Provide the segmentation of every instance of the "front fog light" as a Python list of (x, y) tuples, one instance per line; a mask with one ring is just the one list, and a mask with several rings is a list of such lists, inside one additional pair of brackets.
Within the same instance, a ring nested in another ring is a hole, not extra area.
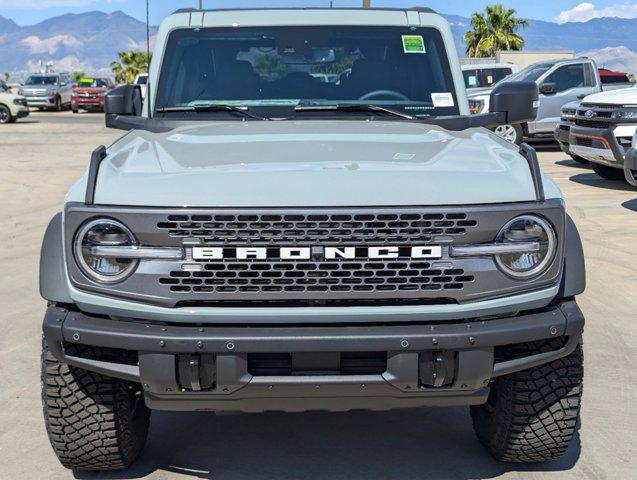
[(95, 255), (92, 249), (98, 246), (130, 246), (136, 244), (136, 240), (128, 228), (121, 223), (110, 219), (97, 219), (89, 222), (80, 229), (74, 240), (74, 253), (75, 259), (82, 272), (92, 280), (102, 283), (113, 283), (121, 281), (129, 276), (135, 269), (139, 261), (135, 259), (120, 258), (109, 256)]
[(514, 278), (525, 279), (536, 276), (545, 271), (554, 258), (557, 248), (556, 235), (550, 224), (542, 218), (534, 215), (524, 215), (513, 219), (506, 224), (499, 233), (496, 241), (503, 244), (528, 243), (536, 243), (540, 246), (537, 250), (503, 254), (495, 257), (496, 263), (503, 272)]

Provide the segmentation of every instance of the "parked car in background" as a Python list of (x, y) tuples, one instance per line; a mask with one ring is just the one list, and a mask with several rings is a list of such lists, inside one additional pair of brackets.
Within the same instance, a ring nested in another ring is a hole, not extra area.
[(577, 110), (581, 102), (578, 100), (567, 104), (562, 107), (560, 122), (554, 131), (554, 137), (563, 152), (569, 155), (573, 160), (586, 165), (588, 161), (574, 154), (570, 150), (570, 131), (575, 122)]
[(624, 160), (628, 150), (632, 147), (632, 141), (637, 129), (637, 87), (623, 89), (599, 93), (585, 97), (577, 110), (574, 124), (570, 130), (569, 143), (570, 152), (591, 162), (595, 172), (603, 178), (611, 180), (621, 180), (625, 179), (624, 170)]
[(71, 75), (68, 73), (45, 73), (43, 74), (33, 74), (28, 77), (19, 93), (27, 98), (29, 107), (36, 107), (41, 110), (46, 109), (50, 109), (59, 111), (63, 109), (71, 106), (71, 96), (72, 92)]
[(99, 78), (82, 78), (77, 84), (72, 93), (72, 112), (77, 114), (80, 109), (90, 111), (104, 111), (104, 100), (107, 93), (116, 86), (109, 78), (101, 77)]
[(140, 85), (141, 92), (142, 96), (142, 98), (145, 98), (146, 94), (148, 78), (148, 74), (146, 73), (141, 73), (137, 75), (135, 79), (134, 84)]
[(624, 168), (625, 177), (628, 182), (632, 185), (637, 187), (637, 130), (633, 136), (632, 145), (625, 157)]
[(628, 74), (623, 72), (617, 72), (609, 70), (605, 68), (600, 68), (598, 69), (603, 88), (606, 91), (614, 89), (627, 88), (634, 85), (629, 78)]
[(498, 82), (510, 75), (519, 71), (519, 69), (516, 65), (507, 63), (484, 63), (482, 64), (467, 64), (461, 66), (468, 94), (476, 93), (482, 89), (491, 87)]
[[(560, 120), (562, 106), (591, 94), (611, 89), (617, 88), (610, 84), (603, 86), (597, 66), (593, 60), (586, 58), (574, 58), (557, 60), (535, 63), (506, 78), (500, 82), (515, 81), (533, 81), (537, 83), (540, 91), (537, 120), (520, 125), (502, 125), (496, 128), (496, 133), (513, 143), (520, 144), (524, 138), (545, 135), (553, 135), (554, 131)], [(475, 113), (484, 113), (489, 111), (489, 95), (492, 89), (487, 89), (469, 96), (470, 110)]]
[(26, 98), (22, 96), (11, 93), (11, 91), (4, 81), (0, 79), (0, 124), (12, 123), (18, 119), (29, 115), (29, 111)]

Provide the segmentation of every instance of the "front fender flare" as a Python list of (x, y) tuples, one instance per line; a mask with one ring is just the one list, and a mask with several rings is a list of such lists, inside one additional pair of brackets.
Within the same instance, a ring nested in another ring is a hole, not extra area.
[(55, 215), (50, 221), (45, 233), (41, 249), (39, 278), (40, 294), (44, 299), (51, 302), (64, 303), (68, 304), (73, 303), (69, 293), (63, 253), (63, 223), (62, 212)]
[(566, 298), (578, 295), (585, 291), (586, 283), (585, 261), (583, 248), (580, 236), (576, 226), (571, 217), (567, 213), (566, 217), (565, 234), (564, 259), (564, 269), (561, 283), (557, 298)]

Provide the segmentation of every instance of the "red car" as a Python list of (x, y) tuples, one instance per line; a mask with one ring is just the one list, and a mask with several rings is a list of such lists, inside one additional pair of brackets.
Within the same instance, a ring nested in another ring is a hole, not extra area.
[(71, 97), (72, 103), (72, 109), (73, 113), (78, 113), (79, 109), (91, 111), (104, 111), (104, 100), (107, 93), (116, 86), (109, 78), (82, 78), (74, 89)]

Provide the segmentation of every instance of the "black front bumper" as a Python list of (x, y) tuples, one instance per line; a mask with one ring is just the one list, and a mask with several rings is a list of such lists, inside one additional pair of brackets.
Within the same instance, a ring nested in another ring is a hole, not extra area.
[(18, 119), (27, 117), (28, 115), (29, 117), (30, 111), (28, 110), (19, 110), (17, 114), (17, 117)]
[(561, 123), (556, 126), (554, 133), (554, 137), (556, 141), (560, 144), (560, 146), (565, 153), (568, 153), (569, 138), (570, 134), (571, 124)]
[[(585, 320), (575, 301), (566, 301), (554, 306), (505, 318), (457, 323), (431, 323), (418, 325), (368, 326), (314, 326), (230, 327), (172, 326), (138, 321), (89, 316), (81, 312), (53, 306), (48, 308), (43, 325), (44, 335), (51, 352), (60, 362), (143, 384), (148, 407), (167, 410), (294, 411), (315, 410), (386, 409), (405, 407), (467, 405), (485, 403), (489, 391), (488, 384), (492, 378), (546, 363), (570, 354), (579, 343)], [(311, 375), (298, 372), (284, 375), (262, 374), (251, 371), (251, 358), (288, 353), (302, 365), (345, 354), (349, 352), (380, 352), (387, 355), (383, 372), (349, 374), (315, 371)], [(563, 337), (564, 345), (556, 350), (512, 359), (494, 359), (494, 350), (499, 346)], [(137, 354), (137, 362), (117, 363), (109, 360), (72, 356), (66, 353), (72, 344), (86, 345), (126, 350)]]

